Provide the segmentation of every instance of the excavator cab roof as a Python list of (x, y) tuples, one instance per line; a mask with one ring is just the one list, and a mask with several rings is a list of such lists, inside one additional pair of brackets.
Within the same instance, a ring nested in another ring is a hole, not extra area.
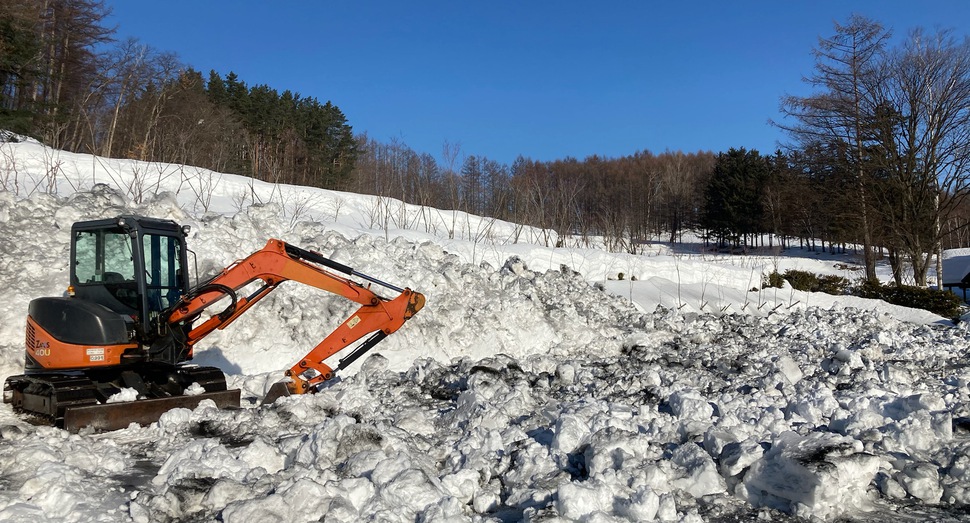
[(182, 226), (172, 220), (168, 220), (144, 217), (135, 215), (119, 215), (118, 217), (106, 219), (93, 220), (77, 222), (72, 225), (72, 231), (91, 230), (99, 230), (116, 228), (124, 230), (127, 232), (150, 231), (172, 234), (176, 234), (180, 233), (184, 236), (187, 231), (186, 226)]

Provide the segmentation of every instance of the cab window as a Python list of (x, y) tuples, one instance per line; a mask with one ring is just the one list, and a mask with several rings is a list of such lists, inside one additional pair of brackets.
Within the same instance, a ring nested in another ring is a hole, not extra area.
[(143, 244), (146, 275), (146, 283), (150, 311), (161, 311), (166, 309), (179, 300), (182, 291), (180, 263), (181, 257), (181, 245), (177, 237), (148, 234), (143, 237)]
[(123, 232), (102, 231), (79, 231), (75, 238), (75, 272), (78, 283), (82, 284), (93, 283), (110, 283), (133, 282), (135, 278), (135, 270), (130, 236)]

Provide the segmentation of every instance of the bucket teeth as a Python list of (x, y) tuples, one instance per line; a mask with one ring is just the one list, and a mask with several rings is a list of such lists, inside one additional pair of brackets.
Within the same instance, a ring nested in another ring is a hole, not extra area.
[(288, 396), (291, 394), (288, 384), (285, 382), (281, 381), (273, 384), (270, 388), (266, 395), (262, 400), (260, 404), (263, 405), (268, 405), (274, 403), (278, 398)]

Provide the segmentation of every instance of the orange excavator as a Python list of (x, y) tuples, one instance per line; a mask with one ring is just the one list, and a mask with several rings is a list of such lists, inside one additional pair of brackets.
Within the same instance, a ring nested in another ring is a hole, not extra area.
[[(194, 346), (209, 333), (226, 327), (284, 282), (292, 280), (343, 296), (361, 306), (310, 352), (285, 372), (285, 378), (271, 387), (262, 403), (270, 403), (282, 395), (311, 393), (400, 327), (424, 306), (425, 297), (418, 292), (388, 284), (313, 252), (271, 238), (264, 247), (197, 285), (189, 286), (186, 238), (190, 228), (171, 221), (126, 215), (111, 219), (77, 222), (72, 227), (70, 282), (66, 297), (40, 297), (29, 303), (24, 374), (6, 378), (3, 399), (17, 410), (74, 432), (89, 426), (94, 430), (111, 430), (156, 421), (164, 412), (177, 407), (195, 408), (202, 400), (211, 399), (221, 408), (240, 407), (240, 390), (228, 390), (224, 372), (214, 367), (186, 365), (193, 357)], [(334, 368), (324, 360), (360, 341)], [(397, 294), (393, 299), (384, 298), (370, 289), (373, 283)], [(207, 311), (212, 315), (196, 324)]]

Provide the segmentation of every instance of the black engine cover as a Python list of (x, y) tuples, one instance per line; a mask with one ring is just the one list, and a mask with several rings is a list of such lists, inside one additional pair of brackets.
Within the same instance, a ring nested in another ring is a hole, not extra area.
[(112, 345), (128, 343), (130, 339), (131, 319), (98, 304), (74, 298), (56, 297), (36, 298), (30, 302), (28, 312), (35, 322), (57, 340), (66, 343), (77, 345)]

